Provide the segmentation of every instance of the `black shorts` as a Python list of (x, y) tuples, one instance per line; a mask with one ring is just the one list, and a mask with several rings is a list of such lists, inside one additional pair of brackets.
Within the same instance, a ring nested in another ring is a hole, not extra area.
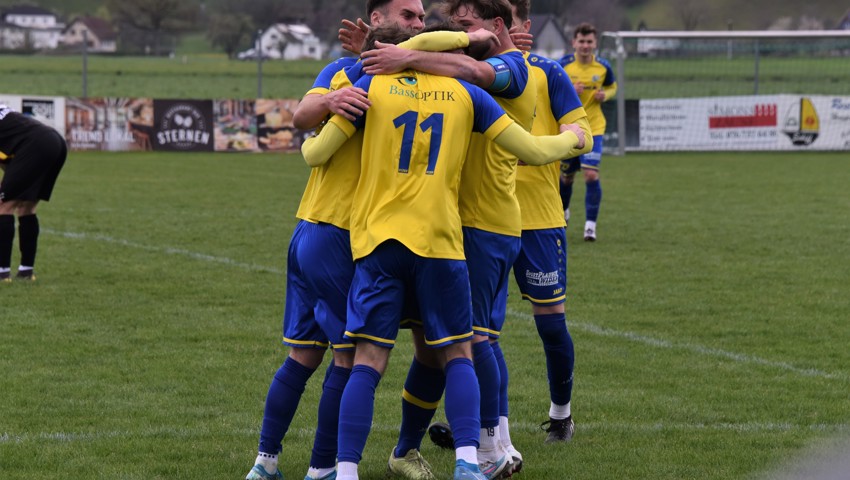
[(27, 138), (19, 143), (6, 162), (5, 174), (0, 182), (0, 196), (4, 201), (15, 200), (28, 201), (49, 200), (59, 174), (65, 162), (67, 154), (67, 146), (61, 135), (51, 127), (41, 126), (27, 132)]

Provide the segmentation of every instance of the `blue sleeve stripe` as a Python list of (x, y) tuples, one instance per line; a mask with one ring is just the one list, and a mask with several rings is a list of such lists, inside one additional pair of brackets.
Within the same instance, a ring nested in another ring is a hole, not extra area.
[(458, 80), (468, 93), (474, 109), (473, 131), (479, 133), (485, 133), (505, 112), (492, 97), (483, 90), (476, 86), (461, 80)]
[(500, 92), (505, 90), (511, 85), (511, 72), (509, 67), (505, 61), (499, 58), (492, 57), (485, 60), (488, 63), (493, 67), (495, 74), (495, 79), (488, 89), (489, 90), (495, 92)]
[[(371, 75), (364, 75), (353, 85), (356, 87), (361, 88), (366, 91), (368, 96), (368, 94), (371, 84), (374, 77)], [(358, 128), (365, 128), (366, 113), (364, 113), (355, 120), (354, 125)]]

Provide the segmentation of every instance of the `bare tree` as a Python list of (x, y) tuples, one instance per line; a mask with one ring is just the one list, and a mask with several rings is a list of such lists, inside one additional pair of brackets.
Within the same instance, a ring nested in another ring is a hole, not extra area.
[(701, 0), (677, 0), (674, 4), (675, 11), (681, 21), (684, 30), (695, 30), (702, 21), (705, 20), (706, 12), (704, 4)]
[(254, 30), (251, 19), (248, 15), (243, 14), (215, 13), (210, 16), (209, 23), (207, 30), (207, 37), (213, 46), (222, 48), (229, 58), (233, 58), (240, 48), (250, 42)]
[(191, 29), (199, 12), (198, 3), (182, 0), (108, 0), (107, 6), (113, 17), (117, 23), (126, 26), (151, 34), (153, 39), (153, 51), (155, 55), (161, 53), (160, 47), (163, 34), (176, 34)]

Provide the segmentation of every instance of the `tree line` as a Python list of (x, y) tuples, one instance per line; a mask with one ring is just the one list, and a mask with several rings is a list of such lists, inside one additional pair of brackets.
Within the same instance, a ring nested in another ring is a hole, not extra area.
[[(252, 44), (257, 31), (279, 22), (297, 22), (307, 24), (322, 41), (334, 41), (342, 18), (354, 19), (365, 16), (365, 0), (118, 0), (106, 0), (106, 10), (119, 31), (119, 43), (122, 51), (133, 53), (166, 54), (172, 51), (181, 35), (191, 32), (204, 31), (211, 46), (222, 51), (231, 57)], [(645, 1), (638, 0), (532, 0), (532, 14), (553, 14), (565, 25), (570, 17), (594, 21), (601, 29), (619, 29), (623, 27), (623, 8)], [(426, 9), (439, 1), (435, 0), (422, 0)]]

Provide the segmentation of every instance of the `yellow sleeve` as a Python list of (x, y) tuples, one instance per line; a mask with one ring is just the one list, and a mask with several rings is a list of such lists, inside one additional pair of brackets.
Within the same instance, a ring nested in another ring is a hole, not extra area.
[(559, 124), (575, 123), (581, 128), (585, 138), (585, 144), (583, 148), (573, 147), (564, 158), (572, 158), (590, 152), (593, 147), (593, 135), (587, 117), (584, 116), (569, 122), (560, 121)]
[(606, 87), (603, 88), (604, 94), (605, 92), (605, 97), (603, 101), (607, 101), (614, 97), (616, 95), (618, 87), (616, 82), (615, 82), (610, 85)]
[(469, 46), (469, 36), (464, 32), (436, 31), (438, 32), (428, 32), (419, 34), (397, 45), (400, 47), (409, 50), (430, 51), (435, 52), (459, 49)]
[(518, 157), (522, 161), (528, 165), (541, 166), (565, 158), (568, 152), (575, 148), (579, 141), (578, 137), (570, 131), (564, 132), (558, 135), (542, 136), (533, 136), (517, 124), (513, 123), (499, 134), (494, 140), (499, 145)]
[(353, 124), (351, 129), (344, 129), (332, 120), (337, 117), (336, 116), (321, 129), (318, 135), (309, 138), (302, 144), (301, 151), (305, 161), (310, 167), (317, 167), (327, 162), (333, 155), (350, 137), (354, 133)]

